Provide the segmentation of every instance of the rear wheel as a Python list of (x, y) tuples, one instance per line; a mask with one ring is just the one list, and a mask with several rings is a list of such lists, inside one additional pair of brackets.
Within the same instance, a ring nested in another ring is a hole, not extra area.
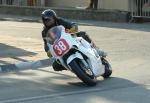
[(105, 72), (102, 76), (105, 78), (109, 78), (112, 73), (112, 69), (111, 66), (108, 61), (104, 58), (102, 58), (102, 63), (105, 67)]
[(93, 74), (92, 70), (85, 67), (80, 59), (75, 59), (69, 63), (69, 65), (74, 73), (76, 74), (79, 79), (83, 81), (83, 82), (89, 86), (95, 86), (96, 85), (96, 81), (97, 81), (95, 76)]

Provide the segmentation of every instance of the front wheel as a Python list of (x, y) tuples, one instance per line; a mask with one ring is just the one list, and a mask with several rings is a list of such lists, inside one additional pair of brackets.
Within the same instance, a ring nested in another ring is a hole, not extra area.
[[(69, 65), (74, 73), (76, 74), (79, 79), (83, 81), (83, 82), (89, 86), (95, 86), (97, 81), (95, 76), (94, 75), (92, 71), (89, 71), (92, 73), (87, 73), (85, 69), (88, 69), (84, 67), (86, 66), (83, 66), (83, 64), (81, 60), (79, 59), (75, 59), (69, 63)], [(93, 75), (88, 75), (91, 74)]]
[(105, 78), (109, 78), (112, 73), (112, 69), (111, 66), (108, 61), (104, 58), (102, 58), (102, 63), (105, 67), (105, 72), (102, 76)]

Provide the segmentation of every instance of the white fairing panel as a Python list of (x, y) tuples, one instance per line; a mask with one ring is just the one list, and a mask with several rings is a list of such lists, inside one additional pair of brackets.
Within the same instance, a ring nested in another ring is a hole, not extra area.
[(67, 64), (68, 64), (73, 60), (76, 58), (83, 59), (82, 55), (80, 53), (76, 52), (76, 53), (70, 56), (67, 60)]
[[(64, 27), (62, 27), (61, 36), (60, 38), (62, 38), (66, 40), (68, 44), (70, 49), (75, 45), (78, 49), (78, 50), (84, 54), (88, 57), (88, 61), (91, 69), (92, 69), (93, 72), (96, 77), (101, 76), (103, 73), (104, 75), (104, 66), (102, 64), (100, 57), (96, 57), (95, 53), (94, 52), (94, 48), (92, 48), (90, 44), (85, 40), (81, 37), (71, 38), (73, 37), (69, 34), (65, 33), (65, 31)], [(54, 58), (59, 59), (62, 65), (64, 65), (66, 67), (64, 61), (61, 56), (56, 55), (56, 54), (53, 49), (53, 45), (48, 44), (50, 51)], [(77, 53), (71, 55), (67, 60), (67, 64), (68, 64), (73, 60), (76, 58), (83, 59), (84, 59), (80, 53), (79, 52), (75, 52)]]
[(105, 70), (104, 69), (104, 64), (103, 66), (100, 58), (99, 56), (99, 58), (97, 57), (96, 56), (93, 50), (93, 47), (92, 49), (89, 43), (86, 43), (88, 42), (83, 39), (82, 40), (80, 40), (83, 45), (84, 46), (80, 46), (79, 49), (80, 51), (86, 55), (89, 59), (89, 64), (91, 64), (91, 69), (92, 69), (95, 76), (97, 77), (103, 74), (104, 74)]

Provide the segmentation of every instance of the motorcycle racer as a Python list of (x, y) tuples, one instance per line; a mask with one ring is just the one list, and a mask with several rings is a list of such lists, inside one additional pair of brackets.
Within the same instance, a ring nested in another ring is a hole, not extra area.
[[(95, 47), (100, 56), (105, 57), (107, 56), (107, 53), (106, 53), (95, 46), (94, 42), (92, 41), (88, 35), (84, 32), (78, 32), (78, 25), (76, 23), (65, 20), (63, 18), (57, 17), (57, 15), (54, 10), (50, 9), (47, 9), (45, 10), (41, 13), (42, 21), (44, 25), (42, 32), (42, 36), (44, 43), (44, 47), (45, 51), (47, 54), (47, 56), (51, 58), (52, 56), (49, 50), (49, 48), (47, 44), (47, 42), (45, 38), (48, 31), (50, 29), (55, 26), (62, 25), (65, 27), (66, 31), (67, 32), (71, 33), (75, 33), (77, 37), (82, 37), (91, 44), (91, 46)], [(61, 65), (55, 61), (52, 66), (53, 66), (54, 70), (57, 71), (65, 70), (65, 68)]]

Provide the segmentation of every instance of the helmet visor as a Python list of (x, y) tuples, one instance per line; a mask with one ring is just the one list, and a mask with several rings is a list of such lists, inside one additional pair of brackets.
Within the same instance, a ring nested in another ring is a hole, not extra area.
[(55, 22), (54, 18), (43, 18), (43, 22), (46, 26), (50, 26), (54, 24)]

